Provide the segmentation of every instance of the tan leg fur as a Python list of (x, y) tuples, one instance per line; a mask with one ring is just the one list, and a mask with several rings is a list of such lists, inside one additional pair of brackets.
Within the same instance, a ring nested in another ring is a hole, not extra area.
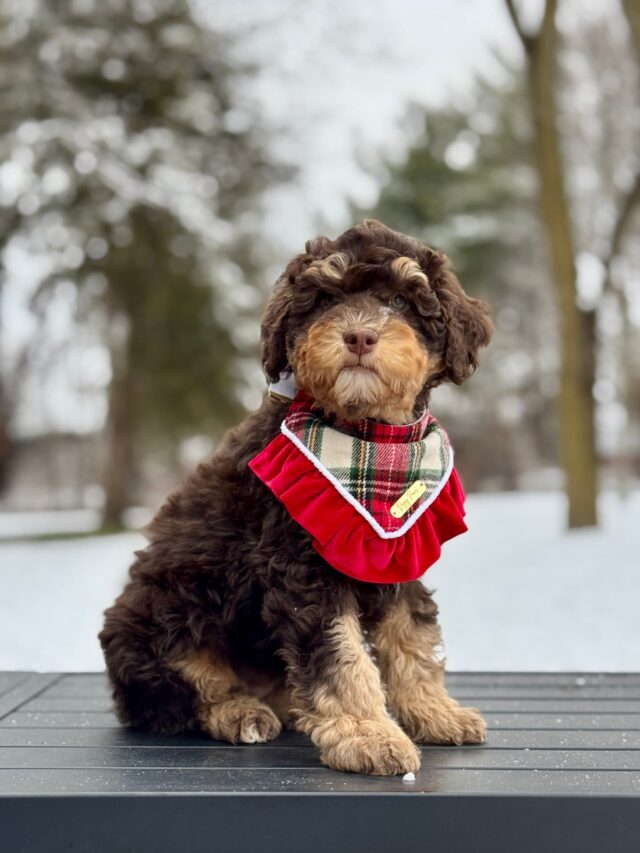
[(448, 695), (444, 685), (444, 663), (439, 654), (442, 644), (441, 632), (437, 623), (423, 624), (413, 619), (407, 601), (399, 601), (388, 612), (372, 632), (371, 638), (376, 650), (391, 709), (400, 724), (413, 740), (420, 743), (458, 744), (484, 742), (486, 735), (486, 724), (476, 709), (462, 707)]
[(417, 770), (420, 764), (420, 754), (416, 747), (389, 716), (386, 710), (385, 697), (378, 669), (365, 648), (358, 618), (355, 614), (349, 614), (335, 619), (328, 639), (335, 652), (335, 663), (328, 668), (311, 691), (293, 691), (293, 700), (296, 707), (296, 727), (307, 734), (319, 749), (321, 761), (333, 769), (380, 775), (395, 775)]

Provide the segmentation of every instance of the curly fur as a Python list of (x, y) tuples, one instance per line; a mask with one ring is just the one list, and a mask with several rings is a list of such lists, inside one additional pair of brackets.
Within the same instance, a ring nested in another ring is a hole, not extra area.
[[(194, 729), (231, 740), (259, 740), (278, 735), (279, 724), (271, 710), (312, 737), (324, 762), (341, 769), (390, 774), (416, 769), (419, 760), (412, 742), (387, 715), (386, 703), (416, 739), (482, 740), (483, 728), (475, 712), (459, 708), (446, 697), (437, 666), (417, 660), (438, 637), (436, 606), (420, 583), (375, 586), (352, 580), (329, 567), (311, 546), (310, 538), (248, 468), (248, 462), (277, 435), (287, 404), (267, 396), (259, 410), (229, 432), (212, 458), (205, 462), (167, 500), (148, 528), (149, 545), (137, 553), (126, 589), (106, 613), (101, 639), (119, 718), (130, 726), (170, 734)], [(478, 348), (488, 343), (492, 328), (486, 305), (465, 295), (443, 254), (370, 219), (333, 240), (318, 238), (289, 263), (277, 283), (262, 322), (264, 372), (273, 380), (288, 369), (304, 380), (306, 372), (326, 376), (331, 367), (306, 362), (300, 351), (309, 348), (310, 333), (324, 323), (335, 332), (350, 311), (380, 326), (380, 345), (370, 359), (377, 373), (371, 380), (398, 389), (394, 405), (403, 416), (424, 406), (431, 388), (443, 381), (463, 382), (477, 366)], [(363, 641), (380, 642), (382, 679)], [(366, 388), (359, 403), (366, 416), (381, 416), (381, 401), (366, 410)], [(402, 682), (400, 671), (413, 672), (415, 684)], [(407, 305), (394, 309), (393, 296), (401, 293)], [(413, 630), (427, 647), (407, 641)], [(324, 406), (337, 409), (328, 389)], [(328, 358), (326, 345), (314, 359)], [(396, 357), (403, 341), (407, 358)], [(420, 720), (420, 702), (430, 719)], [(405, 665), (393, 667), (394, 656)], [(414, 690), (414, 703), (404, 693)]]

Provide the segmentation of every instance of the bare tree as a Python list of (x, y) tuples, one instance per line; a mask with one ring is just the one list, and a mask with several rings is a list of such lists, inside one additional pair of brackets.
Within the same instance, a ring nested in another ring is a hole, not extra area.
[[(597, 345), (595, 333), (595, 310), (581, 310), (578, 304), (574, 236), (570, 203), (567, 193), (558, 122), (558, 90), (557, 55), (558, 35), (556, 25), (557, 0), (546, 0), (541, 23), (534, 33), (525, 29), (514, 0), (505, 0), (507, 9), (524, 50), (533, 127), (535, 157), (538, 175), (541, 214), (549, 245), (552, 276), (560, 312), (561, 334), (561, 370), (559, 400), (560, 436), (566, 479), (566, 489), (569, 502), (569, 527), (576, 527), (597, 524), (597, 458), (595, 442), (593, 386), (595, 376), (595, 356)], [(640, 200), (640, 170), (626, 193), (620, 200), (610, 235), (608, 252), (602, 260), (605, 272), (605, 291), (612, 288), (612, 267), (621, 250)], [(637, 53), (640, 58), (640, 3), (636, 0), (621, 0)]]
[[(621, 494), (626, 497), (631, 491), (632, 474), (630, 465), (635, 424), (633, 413), (638, 411), (640, 403), (640, 391), (633, 363), (628, 300), (624, 288), (615, 282), (613, 271), (615, 262), (623, 252), (624, 246), (629, 237), (640, 206), (640, 158), (636, 166), (636, 173), (627, 190), (618, 201), (617, 213), (611, 233), (608, 251), (603, 261), (605, 273), (603, 291), (610, 294), (617, 299), (622, 320), (622, 329), (620, 337), (622, 383), (624, 400), (628, 415), (627, 425), (623, 433), (618, 464), (618, 477)], [(627, 22), (636, 63), (640, 69), (640, 2), (636, 0), (620, 0)], [(636, 91), (636, 95), (640, 103), (640, 91)]]
[(560, 315), (561, 335), (561, 369), (558, 408), (560, 423), (560, 443), (566, 479), (566, 488), (569, 504), (569, 527), (591, 526), (597, 524), (597, 459), (595, 441), (593, 386), (595, 375), (595, 312), (581, 310), (577, 301), (577, 281), (573, 230), (558, 128), (557, 103), (557, 47), (558, 37), (555, 19), (558, 0), (546, 0), (541, 24), (535, 33), (525, 30), (513, 0), (505, 0), (512, 22), (524, 49), (534, 135), (534, 153), (539, 182), (539, 193), (541, 214), (548, 241), (552, 276)]

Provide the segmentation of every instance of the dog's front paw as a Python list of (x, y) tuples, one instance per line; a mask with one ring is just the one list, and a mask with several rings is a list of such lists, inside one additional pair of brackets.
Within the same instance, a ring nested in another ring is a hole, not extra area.
[(418, 743), (441, 744), (478, 744), (486, 741), (486, 723), (476, 708), (459, 706), (454, 700), (449, 699), (442, 703), (429, 702), (419, 709), (405, 710), (401, 717), (402, 726), (412, 739)]
[(373, 775), (391, 776), (417, 771), (420, 766), (420, 752), (403, 731), (391, 721), (362, 720), (351, 722), (348, 734), (337, 721), (335, 730), (326, 730), (319, 742), (321, 761), (332, 769)]
[(462, 743), (467, 744), (478, 744), (486, 741), (486, 735), (487, 727), (485, 721), (477, 709), (470, 707), (459, 707), (457, 716), (459, 728), (461, 729)]
[(280, 734), (282, 726), (280, 720), (268, 706), (256, 698), (244, 696), (239, 697), (214, 705), (208, 710), (205, 720), (205, 728), (212, 737), (234, 743), (258, 743), (273, 740)]

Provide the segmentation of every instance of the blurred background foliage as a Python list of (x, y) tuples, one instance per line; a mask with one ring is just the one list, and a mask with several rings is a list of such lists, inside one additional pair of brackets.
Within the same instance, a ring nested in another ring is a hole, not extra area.
[[(246, 60), (244, 46), (264, 34), (283, 45), (305, 29), (288, 6), (275, 2), (272, 16), (226, 27), (225, 13), (207, 14), (207, 4), (183, 0), (4, 0), (0, 4), (0, 347), (0, 508), (11, 510), (93, 507), (107, 529), (120, 525), (130, 506), (154, 507), (189, 468), (214, 446), (224, 429), (258, 404), (263, 387), (257, 356), (257, 320), (277, 270), (302, 244), (276, 222), (304, 221), (310, 233), (337, 233), (368, 214), (446, 251), (466, 289), (491, 301), (498, 331), (476, 377), (462, 389), (438, 388), (432, 406), (452, 433), (466, 486), (471, 490), (566, 489), (571, 526), (595, 524), (597, 490), (612, 487), (629, 494), (640, 472), (640, 324), (638, 214), (640, 203), (640, 26), (637, 0), (606, 3), (597, 14), (562, 16), (563, 1), (498, 4), (520, 49), (494, 57), (500, 73), (477, 76), (463, 95), (434, 106), (406, 97), (393, 156), (383, 147), (357, 147), (353, 158), (372, 188), (365, 202), (346, 186), (347, 209), (332, 216), (308, 205), (304, 157), (296, 159), (287, 140), (309, 117), (260, 97), (259, 60)], [(344, 32), (368, 14), (364, 5), (311, 2), (304, 14), (338, 18)], [(344, 73), (356, 73), (360, 55), (355, 47)], [(319, 105), (312, 116), (320, 127), (324, 117)], [(376, 63), (393, 62), (381, 52)]]

